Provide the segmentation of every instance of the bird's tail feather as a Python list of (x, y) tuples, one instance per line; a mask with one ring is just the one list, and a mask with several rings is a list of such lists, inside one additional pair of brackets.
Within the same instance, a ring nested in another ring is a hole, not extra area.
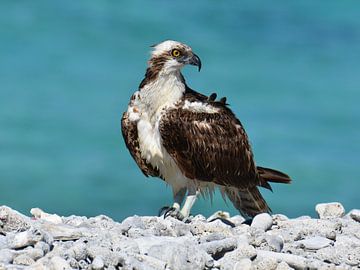
[(261, 167), (258, 166), (257, 169), (260, 179), (266, 182), (285, 183), (287, 184), (291, 182), (291, 178), (286, 174), (284, 173), (273, 169)]
[(264, 199), (256, 186), (251, 188), (241, 190), (233, 187), (225, 187), (223, 191), (227, 196), (234, 206), (237, 209), (244, 215), (252, 217), (260, 213), (271, 212), (271, 210)]

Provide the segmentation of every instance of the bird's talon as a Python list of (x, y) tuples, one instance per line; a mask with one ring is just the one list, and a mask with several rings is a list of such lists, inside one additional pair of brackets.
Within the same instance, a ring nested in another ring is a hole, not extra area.
[(165, 219), (165, 216), (172, 207), (168, 206), (165, 206), (163, 207), (159, 210), (158, 215), (159, 217), (164, 216)]

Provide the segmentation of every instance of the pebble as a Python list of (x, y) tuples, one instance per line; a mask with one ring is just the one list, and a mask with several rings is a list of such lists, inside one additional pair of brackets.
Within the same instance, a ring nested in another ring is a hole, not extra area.
[(331, 202), (333, 203), (325, 203), (317, 204), (315, 208), (316, 211), (320, 219), (337, 218), (343, 217), (345, 213), (345, 210), (341, 203), (335, 202)]
[(14, 255), (15, 257), (15, 252), (13, 250), (7, 249), (0, 249), (0, 263), (4, 263), (7, 264), (13, 261)]
[(43, 236), (42, 236), (41, 232), (36, 229), (32, 228), (32, 229), (25, 231), (17, 233), (15, 232), (11, 232), (7, 234), (7, 243), (8, 247), (15, 249), (23, 248), (28, 246), (33, 245), (37, 242), (42, 240)]
[(358, 222), (360, 222), (360, 210), (356, 209), (354, 209), (350, 211), (349, 214), (352, 219)]
[(104, 266), (104, 262), (101, 256), (96, 256), (93, 261), (91, 267), (92, 265), (92, 269), (96, 270), (100, 270), (103, 269), (105, 265)]
[(51, 258), (50, 263), (51, 267), (50, 265), (51, 270), (66, 270), (70, 269), (70, 264), (64, 259), (59, 256), (55, 256)]
[(266, 231), (270, 229), (273, 223), (273, 220), (271, 216), (267, 213), (263, 213), (256, 215), (253, 219), (251, 225), (251, 227), (263, 230), (264, 231)]
[(254, 270), (274, 270), (276, 269), (278, 264), (276, 258), (272, 257), (265, 257), (260, 260), (256, 260), (256, 261), (255, 265)]
[(230, 223), (231, 221), (235, 226), (239, 226), (243, 224), (243, 223), (246, 219), (240, 215), (235, 215), (237, 216), (234, 216), (230, 218), (229, 219)]
[(289, 270), (294, 269), (290, 267), (286, 262), (283, 261), (281, 262), (277, 265), (276, 270)]
[(30, 257), (30, 256), (26, 254), (23, 254), (16, 256), (13, 261), (13, 264), (18, 265), (22, 265), (29, 266), (35, 263), (35, 260)]
[(199, 249), (200, 248), (204, 250), (213, 257), (217, 258), (219, 253), (220, 254), (233, 250), (237, 247), (237, 239), (235, 238), (228, 238), (226, 239), (219, 240), (217, 241), (213, 241), (205, 243), (199, 245)]
[(283, 249), (284, 243), (284, 241), (282, 237), (277, 235), (267, 235), (265, 238), (271, 250), (272, 251), (279, 252)]
[(232, 269), (237, 270), (251, 270), (252, 268), (252, 261), (250, 259), (246, 258), (242, 259), (239, 262), (235, 263), (234, 268)]
[(304, 248), (310, 250), (316, 250), (324, 248), (328, 246), (332, 243), (332, 241), (324, 237), (317, 236), (315, 237), (310, 238), (303, 240), (297, 241), (301, 248)]
[(30, 211), (30, 212), (35, 218), (40, 219), (57, 224), (59, 224), (63, 222), (61, 217), (55, 214), (50, 214), (46, 213), (42, 210), (39, 208), (32, 208)]
[(210, 269), (218, 270), (263, 269), (285, 270), (294, 269), (324, 269), (331, 270), (350, 269), (360, 264), (360, 222), (355, 221), (358, 210), (353, 210), (345, 217), (330, 215), (321, 219), (314, 219), (309, 217), (291, 218), (278, 214), (273, 216), (261, 214), (254, 218), (251, 226), (242, 223), (244, 218), (239, 215), (231, 217), (225, 212), (218, 212), (215, 216), (222, 217), (210, 222), (202, 215), (196, 215), (188, 224), (170, 217), (166, 219), (152, 216), (139, 216), (129, 217), (121, 223), (115, 222), (110, 218), (102, 215), (91, 218), (73, 216), (69, 217), (61, 217), (61, 223), (52, 222), (46, 219), (50, 213), (31, 211), (39, 218), (31, 219), (7, 207), (0, 207), (0, 269), (30, 269), (34, 270), (59, 269), (139, 269)]

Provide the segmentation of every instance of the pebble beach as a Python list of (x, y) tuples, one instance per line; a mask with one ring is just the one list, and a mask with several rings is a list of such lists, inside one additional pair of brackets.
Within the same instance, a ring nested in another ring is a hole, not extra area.
[(244, 270), (251, 269), (277, 270), (296, 269), (360, 269), (360, 210), (353, 209), (347, 212), (341, 204), (336, 202), (319, 204), (314, 207), (319, 218), (304, 216), (291, 219), (281, 214), (259, 214), (250, 221), (239, 215), (231, 216), (226, 212), (219, 211), (207, 218), (198, 214), (185, 223), (170, 217), (166, 218), (153, 216), (130, 216), (119, 223), (104, 215), (94, 217), (74, 216), (63, 217), (45, 212), (38, 208), (32, 208), (29, 216), (20, 213), (6, 206), (0, 206), (0, 269), (138, 269), (222, 269), (227, 270), (240, 269)]

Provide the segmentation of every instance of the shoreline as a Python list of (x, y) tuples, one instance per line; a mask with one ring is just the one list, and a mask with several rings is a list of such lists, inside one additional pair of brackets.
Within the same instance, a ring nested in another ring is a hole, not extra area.
[(319, 218), (304, 216), (290, 219), (280, 214), (259, 214), (252, 221), (251, 225), (244, 224), (245, 219), (239, 215), (231, 217), (225, 212), (217, 212), (207, 219), (201, 215), (195, 216), (187, 223), (171, 218), (148, 216), (131, 216), (119, 223), (104, 215), (89, 218), (78, 216), (61, 217), (55, 214), (49, 214), (36, 207), (31, 210), (32, 218), (5, 206), (0, 206), (0, 269), (151, 269), (263, 269), (285, 270), (290, 269), (360, 269), (360, 210), (353, 209), (345, 215), (345, 210), (340, 203), (317, 204), (315, 208)]

